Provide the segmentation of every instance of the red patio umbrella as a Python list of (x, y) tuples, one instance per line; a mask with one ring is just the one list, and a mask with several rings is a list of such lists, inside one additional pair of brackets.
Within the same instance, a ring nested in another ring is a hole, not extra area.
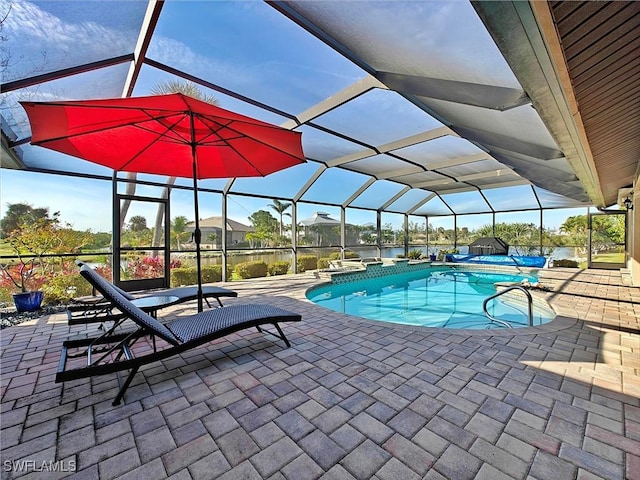
[(302, 150), (301, 133), (292, 131), (235, 113), (179, 93), (153, 96), (79, 101), (21, 102), (30, 120), (32, 131), (31, 143), (93, 162), (119, 171), (134, 172), (193, 178), (194, 196), (196, 256), (198, 280), (198, 310), (202, 311), (200, 236), (197, 184), (198, 179), (236, 177), (263, 176), (306, 161)]

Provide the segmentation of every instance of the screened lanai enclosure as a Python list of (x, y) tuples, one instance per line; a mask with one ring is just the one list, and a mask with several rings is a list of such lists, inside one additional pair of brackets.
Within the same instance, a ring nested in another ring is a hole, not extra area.
[[(2, 155), (3, 181), (27, 185), (39, 178), (62, 185), (70, 203), (87, 206), (84, 215), (92, 232), (111, 231), (114, 237), (105, 250), (114, 268), (114, 279), (122, 284), (128, 259), (141, 255), (168, 260), (158, 281), (166, 283), (170, 264), (189, 264), (193, 259), (193, 181), (114, 170), (30, 144), (31, 128), (20, 101), (77, 100), (151, 95), (186, 85), (219, 107), (300, 132), (306, 162), (263, 177), (207, 179), (198, 182), (204, 262), (222, 265), (223, 281), (236, 263), (259, 259), (288, 263), (290, 273), (300, 271), (302, 257), (394, 257), (456, 250), (465, 254), (469, 244), (479, 237), (500, 237), (509, 245), (509, 254), (535, 254), (557, 259), (577, 259), (593, 267), (638, 269), (638, 172), (640, 155), (638, 38), (640, 4), (636, 2), (506, 2), (427, 1), (359, 2), (46, 1), (7, 1), (2, 4)], [(25, 189), (23, 199), (3, 195), (2, 204), (23, 201), (46, 207), (53, 193)], [(575, 216), (586, 220), (570, 232), (565, 221)], [(612, 235), (610, 225), (621, 226), (623, 234)], [(137, 227), (153, 234), (135, 236)]]

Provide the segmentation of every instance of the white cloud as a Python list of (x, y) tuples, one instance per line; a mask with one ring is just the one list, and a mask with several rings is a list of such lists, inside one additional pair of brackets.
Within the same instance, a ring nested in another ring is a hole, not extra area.
[(137, 40), (138, 32), (131, 29), (113, 29), (93, 21), (75, 22), (68, 18), (61, 18), (47, 12), (30, 2), (12, 2), (3, 27), (3, 47), (9, 56), (8, 67), (3, 73), (5, 81), (35, 75), (101, 59), (108, 58), (128, 52), (132, 52)]

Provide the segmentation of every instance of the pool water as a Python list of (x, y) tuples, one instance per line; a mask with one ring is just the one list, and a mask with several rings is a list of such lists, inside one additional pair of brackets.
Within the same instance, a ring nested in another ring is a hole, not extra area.
[[(338, 312), (350, 314), (369, 319), (417, 326), (472, 329), (503, 328), (500, 324), (489, 320), (483, 312), (483, 300), (497, 292), (494, 284), (498, 282), (521, 282), (525, 279), (532, 283), (538, 281), (535, 275), (499, 273), (442, 268), (437, 268), (424, 271), (392, 275), (366, 280), (319, 286), (307, 292), (307, 298), (314, 303)], [(497, 318), (511, 323), (514, 328), (529, 326), (526, 301), (522, 293), (516, 291), (512, 298), (518, 297), (518, 302), (511, 301), (502, 296), (488, 304), (489, 313)], [(534, 325), (540, 325), (553, 319), (555, 315), (550, 309), (538, 306), (534, 303)]]

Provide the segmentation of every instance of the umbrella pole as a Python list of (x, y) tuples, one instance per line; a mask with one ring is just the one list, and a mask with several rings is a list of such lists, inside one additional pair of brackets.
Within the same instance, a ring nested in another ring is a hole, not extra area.
[[(198, 288), (197, 292), (198, 312), (203, 312), (203, 296), (202, 287), (201, 264), (201, 252), (200, 250), (201, 234), (199, 223), (198, 191), (197, 188), (197, 177), (194, 176), (194, 208), (196, 217), (195, 224), (194, 238), (196, 243), (196, 255)], [(194, 171), (195, 169), (195, 161), (194, 163)]]
[(193, 117), (193, 113), (191, 113), (191, 127), (193, 174), (194, 198), (195, 224), (194, 238), (196, 243), (197, 284), (198, 285), (197, 296), (198, 312), (203, 312), (203, 306), (202, 277), (201, 274), (201, 253), (200, 249), (201, 237), (201, 233), (199, 219), (198, 190), (197, 155), (195, 141), (195, 130)]

